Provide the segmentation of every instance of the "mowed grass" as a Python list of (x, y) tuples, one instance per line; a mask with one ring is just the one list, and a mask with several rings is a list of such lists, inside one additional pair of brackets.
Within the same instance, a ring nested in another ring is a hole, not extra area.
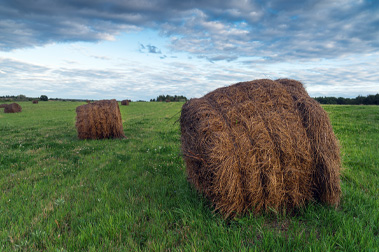
[(48, 101), (37, 104), (21, 102), (22, 114), (0, 114), (0, 251), (225, 251), (378, 251), (379, 242), (379, 106), (324, 106), (329, 114), (336, 134), (340, 141), (343, 164), (341, 183), (343, 193), (340, 206), (336, 209), (315, 203), (309, 205), (293, 216), (269, 213), (259, 216), (249, 215), (226, 221), (213, 211), (211, 204), (194, 190), (187, 182), (184, 163), (180, 153), (180, 134), (178, 120), (182, 103), (133, 103), (129, 106), (120, 106), (124, 128), (127, 139), (93, 140), (78, 140), (75, 125), (75, 108), (84, 103)]

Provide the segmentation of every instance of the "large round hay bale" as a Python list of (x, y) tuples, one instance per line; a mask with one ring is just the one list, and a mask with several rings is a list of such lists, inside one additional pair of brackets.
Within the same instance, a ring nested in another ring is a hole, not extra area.
[(340, 197), (340, 183), (339, 179), (340, 161), (339, 147), (327, 114), (318, 103), (309, 97), (301, 82), (285, 79), (273, 81), (265, 79), (234, 84), (228, 87), (220, 88), (198, 99), (192, 99), (183, 105), (180, 119), (182, 150), (187, 169), (188, 179), (196, 188), (212, 201), (216, 209), (226, 217), (249, 211), (256, 213), (264, 211), (291, 211), (311, 201), (319, 201), (331, 205), (337, 205)]
[(114, 98), (113, 100), (103, 100), (79, 106), (76, 109), (77, 116), (76, 119), (76, 126), (78, 133), (78, 139), (92, 139), (115, 138), (121, 138), (125, 137), (123, 129), (121, 115), (119, 107), (117, 102)]
[(4, 113), (17, 113), (22, 111), (22, 109), (20, 105), (16, 103), (10, 103), (12, 104), (7, 104), (4, 108)]
[(121, 105), (129, 105), (129, 100), (122, 100), (121, 103)]

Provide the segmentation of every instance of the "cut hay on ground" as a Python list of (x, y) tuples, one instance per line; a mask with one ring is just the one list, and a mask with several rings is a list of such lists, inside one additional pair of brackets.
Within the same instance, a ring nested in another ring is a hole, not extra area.
[(121, 105), (129, 105), (129, 100), (122, 100), (121, 103)]
[(16, 103), (12, 103), (10, 104), (6, 104), (6, 106), (4, 108), (4, 113), (17, 113), (22, 111), (22, 109), (20, 105)]
[(113, 99), (114, 100), (103, 100), (79, 106), (76, 109), (77, 116), (76, 119), (76, 126), (78, 133), (78, 139), (93, 139), (116, 138), (121, 138), (125, 137), (122, 122), (120, 110), (117, 101)]
[(0, 104), (0, 108), (4, 108), (9, 104)]
[(38, 100), (33, 100), (32, 103), (34, 104), (38, 104)]
[(216, 209), (226, 217), (249, 211), (256, 213), (264, 211), (291, 211), (311, 201), (318, 201), (335, 206), (339, 203), (340, 191), (340, 183), (339, 179), (340, 163), (339, 147), (327, 114), (317, 102), (311, 99), (300, 82), (286, 79), (274, 80), (258, 80), (236, 84), (228, 87), (218, 89), (198, 99), (192, 99), (183, 105), (180, 121), (181, 131), (182, 151), (186, 164), (189, 181), (212, 201)]

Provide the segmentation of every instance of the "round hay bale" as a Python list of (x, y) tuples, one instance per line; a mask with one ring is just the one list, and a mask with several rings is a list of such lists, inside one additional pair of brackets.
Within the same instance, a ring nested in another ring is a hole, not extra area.
[(38, 104), (38, 100), (33, 100), (32, 103), (34, 104)]
[(183, 105), (180, 120), (181, 130), (182, 152), (187, 168), (188, 180), (214, 204), (216, 210), (218, 210), (226, 217), (250, 211), (257, 213), (264, 211), (291, 211), (306, 204), (307, 202), (315, 200), (331, 205), (337, 205), (339, 201), (340, 191), (339, 175), (340, 165), (339, 147), (327, 114), (317, 102), (310, 98), (301, 83), (293, 80), (283, 79), (275, 81), (265, 79), (234, 84), (228, 87), (220, 88), (198, 99), (192, 99)]
[(121, 115), (119, 107), (117, 102), (114, 98), (113, 100), (103, 100), (79, 106), (76, 109), (77, 116), (76, 119), (76, 126), (78, 133), (78, 139), (93, 139), (116, 138), (121, 138), (125, 137), (123, 129)]
[(20, 105), (16, 103), (12, 103), (10, 104), (6, 104), (6, 106), (4, 108), (4, 113), (17, 113), (22, 111), (22, 109)]
[(121, 103), (121, 105), (129, 105), (129, 100), (122, 100)]

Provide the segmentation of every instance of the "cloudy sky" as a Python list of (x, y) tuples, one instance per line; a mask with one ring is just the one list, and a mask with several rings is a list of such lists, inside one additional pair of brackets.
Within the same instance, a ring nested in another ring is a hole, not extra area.
[(263, 78), (292, 78), (302, 81), (311, 96), (335, 96), (350, 97), (379, 93), (379, 0), (231, 0), (226, 1), (210, 0), (36, 0), (0, 0), (0, 96), (22, 94), (36, 98), (43, 94), (51, 98), (115, 99), (149, 100), (161, 94), (184, 95), (188, 97), (199, 97), (216, 88), (239, 82)]

